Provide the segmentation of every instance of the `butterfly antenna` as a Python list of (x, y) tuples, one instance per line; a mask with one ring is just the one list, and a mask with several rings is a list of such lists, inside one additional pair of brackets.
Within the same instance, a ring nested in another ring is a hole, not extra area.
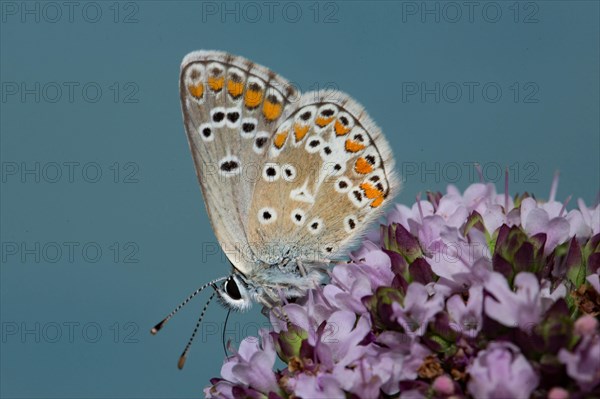
[(205, 284), (199, 288), (194, 292), (190, 295), (180, 304), (166, 317), (160, 322), (154, 326), (151, 330), (151, 334), (155, 335), (163, 328), (167, 321), (168, 321), (184, 306), (199, 293), (209, 286), (214, 285), (214, 284), (227, 278), (228, 277), (221, 277)]
[(188, 352), (196, 335), (198, 329), (204, 316), (207, 309), (210, 303), (216, 294), (216, 292), (213, 292), (206, 303), (201, 313), (196, 325), (190, 338), (182, 354), (179, 359), (178, 364), (178, 368), (181, 370), (184, 366)]
[(227, 313), (226, 317), (222, 334), (222, 342), (225, 355), (228, 360), (229, 358), (228, 353), (227, 351), (225, 339), (226, 339), (226, 330), (228, 319), (230, 315), (231, 311), (231, 308), (230, 308)]

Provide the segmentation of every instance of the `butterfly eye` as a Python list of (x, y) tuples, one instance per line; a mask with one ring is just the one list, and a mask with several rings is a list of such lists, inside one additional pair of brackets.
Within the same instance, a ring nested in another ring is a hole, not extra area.
[(242, 297), (239, 289), (236, 283), (233, 279), (229, 279), (225, 281), (224, 285), (224, 289), (227, 294), (231, 299), (236, 300), (240, 300)]

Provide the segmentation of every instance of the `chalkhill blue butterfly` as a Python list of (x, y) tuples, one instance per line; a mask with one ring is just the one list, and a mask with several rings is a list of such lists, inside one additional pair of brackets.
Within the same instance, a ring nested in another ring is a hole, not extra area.
[(235, 310), (246, 310), (254, 301), (268, 309), (278, 309), (284, 301), (302, 296), (310, 289), (318, 287), (326, 277), (328, 265), (337, 260), (359, 239), (367, 226), (381, 214), (383, 208), (400, 188), (394, 172), (394, 161), (389, 145), (381, 132), (362, 107), (347, 95), (336, 91), (316, 91), (302, 94), (295, 86), (275, 73), (244, 58), (217, 51), (197, 51), (187, 55), (182, 62), (179, 85), (184, 124), (197, 175), (213, 230), (232, 267), (231, 274), (204, 284), (151, 330), (154, 335), (185, 303), (210, 285), (214, 290), (179, 361), (181, 369), (202, 317), (215, 293), (225, 306)]

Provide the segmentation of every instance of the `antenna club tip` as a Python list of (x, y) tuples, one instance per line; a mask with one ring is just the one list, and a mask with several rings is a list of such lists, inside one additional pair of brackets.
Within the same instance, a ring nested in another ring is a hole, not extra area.
[(186, 355), (184, 354), (183, 353), (179, 359), (178, 364), (178, 369), (181, 370), (182, 370), (185, 364), (186, 359)]
[(168, 319), (169, 318), (166, 318), (154, 326), (151, 330), (151, 334), (154, 335), (155, 335), (161, 330)]

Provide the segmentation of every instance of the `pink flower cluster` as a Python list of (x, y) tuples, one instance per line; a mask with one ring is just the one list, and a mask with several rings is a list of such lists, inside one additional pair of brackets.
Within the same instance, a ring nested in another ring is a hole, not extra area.
[[(473, 184), (462, 193), (450, 185), (446, 194), (432, 193), (412, 206), (397, 205), (388, 215), (386, 223), (370, 233), (360, 249), (350, 255), (353, 262), (334, 266), (328, 285), (310, 292), (303, 300), (283, 306), (288, 323), (271, 313), (272, 331), (262, 331), (259, 338), (249, 337), (242, 342), (237, 352), (224, 363), (220, 378), (214, 378), (205, 390), (206, 397), (241, 398), (375, 398), (379, 397), (422, 398), (529, 398), (600, 397), (600, 331), (597, 317), (600, 311), (600, 206), (588, 207), (580, 199), (577, 209), (567, 211), (566, 204), (555, 201), (556, 183), (547, 202), (540, 202), (527, 195), (518, 196), (498, 195), (492, 184)], [(276, 357), (283, 361), (284, 368), (275, 371)]]

